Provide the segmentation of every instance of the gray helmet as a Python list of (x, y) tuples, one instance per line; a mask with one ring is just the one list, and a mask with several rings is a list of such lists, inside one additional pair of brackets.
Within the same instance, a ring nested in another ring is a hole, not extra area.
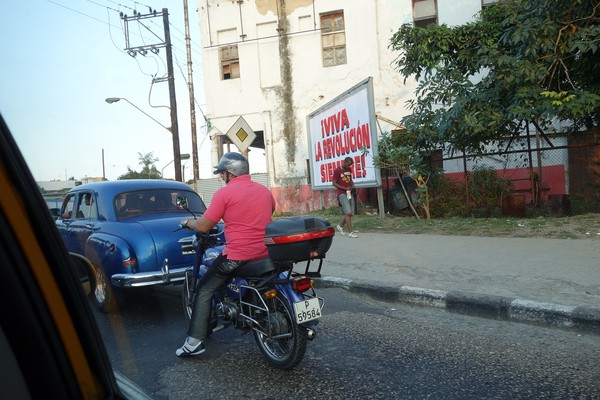
[(214, 173), (215, 175), (225, 171), (230, 173), (235, 176), (249, 174), (249, 165), (247, 160), (240, 153), (232, 152), (228, 152), (223, 155), (220, 160), (218, 165), (214, 166), (215, 170)]

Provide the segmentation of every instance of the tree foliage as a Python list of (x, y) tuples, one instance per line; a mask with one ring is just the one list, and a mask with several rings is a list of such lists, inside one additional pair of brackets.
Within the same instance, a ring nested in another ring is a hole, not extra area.
[(408, 176), (412, 178), (417, 185), (417, 191), (418, 197), (416, 205), (420, 206), (424, 211), (427, 218), (430, 219), (430, 210), (428, 184), (429, 178), (433, 172), (428, 165), (423, 162), (423, 158), (410, 147), (403, 144), (403, 134), (398, 134), (393, 136), (388, 132), (384, 132), (378, 142), (379, 153), (374, 156), (374, 164), (377, 168), (388, 169), (392, 171), (396, 176), (402, 188), (406, 201), (416, 218), (420, 218), (418, 214), (403, 182), (403, 176)]
[(503, 136), (515, 134), (523, 121), (534, 121), (544, 128), (555, 119), (567, 121), (572, 130), (597, 129), (600, 118), (600, 4), (598, 0), (504, 0), (482, 10), (473, 22), (454, 27), (430, 25), (425, 28), (403, 25), (392, 37), (390, 47), (400, 52), (394, 64), (405, 79), (415, 78), (418, 82), (414, 99), (407, 102), (412, 112), (401, 121), (407, 129), (405, 138), (416, 149), (429, 150), (449, 145), (451, 149), (474, 152), (482, 151), (484, 145)]
[(142, 170), (139, 172), (132, 170), (128, 165), (127, 170), (128, 170), (125, 174), (121, 175), (117, 178), (118, 180), (131, 179), (161, 179), (161, 174), (156, 168), (155, 164), (159, 159), (153, 155), (153, 152), (142, 154), (138, 152), (139, 163), (142, 167)]

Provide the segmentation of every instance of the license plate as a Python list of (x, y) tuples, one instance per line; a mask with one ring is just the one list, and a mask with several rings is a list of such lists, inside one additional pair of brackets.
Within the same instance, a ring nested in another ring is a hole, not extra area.
[(318, 298), (314, 297), (315, 298), (310, 298), (294, 303), (294, 309), (296, 321), (299, 324), (303, 323), (320, 318), (321, 316), (321, 311), (320, 302)]

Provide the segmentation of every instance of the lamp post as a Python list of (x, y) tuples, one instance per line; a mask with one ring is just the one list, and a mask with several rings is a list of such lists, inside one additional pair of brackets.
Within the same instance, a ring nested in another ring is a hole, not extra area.
[[(190, 154), (186, 153), (183, 153), (182, 155), (181, 153), (179, 159), (182, 160), (186, 160), (190, 159)], [(161, 171), (161, 178), (163, 175), (164, 169), (169, 165), (175, 161), (176, 160), (172, 160), (164, 166)]]
[[(171, 162), (175, 162), (175, 179), (182, 182), (181, 169), (181, 156), (180, 151), (178, 134), (174, 134), (173, 129), (164, 125), (160, 122), (137, 106), (126, 98), (118, 97), (110, 97), (105, 99), (108, 104), (112, 104), (121, 100), (123, 100), (131, 105), (139, 111), (151, 119), (165, 129), (171, 133), (173, 142), (173, 146), (174, 158)], [(189, 157), (189, 153), (187, 156)], [(161, 174), (162, 177), (162, 171)]]

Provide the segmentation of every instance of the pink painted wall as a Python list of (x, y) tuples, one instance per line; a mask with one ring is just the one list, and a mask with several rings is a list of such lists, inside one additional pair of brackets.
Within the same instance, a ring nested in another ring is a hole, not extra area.
[[(546, 201), (548, 195), (562, 195), (566, 194), (566, 174), (564, 165), (554, 165), (552, 166), (546, 166), (542, 167), (541, 199), (542, 202)], [(512, 168), (514, 169), (497, 170), (498, 176), (513, 181), (513, 193), (524, 195), (526, 203), (530, 203), (532, 198), (531, 193), (530, 170), (527, 168)], [(443, 174), (457, 182), (462, 182), (464, 175), (463, 171)]]
[[(297, 186), (277, 187), (271, 187), (271, 191), (276, 201), (277, 205), (276, 212), (290, 212), (295, 214), (299, 214), (307, 212), (321, 209), (321, 191), (313, 191), (310, 185), (301, 185)], [(324, 198), (324, 207), (327, 208), (337, 204), (334, 190), (322, 191)]]

